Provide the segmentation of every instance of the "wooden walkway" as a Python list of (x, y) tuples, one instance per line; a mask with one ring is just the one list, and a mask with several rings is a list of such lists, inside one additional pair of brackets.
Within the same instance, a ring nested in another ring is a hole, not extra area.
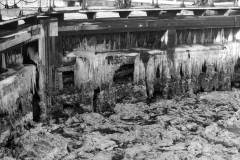
[(189, 16), (187, 17), (178, 18), (170, 19), (162, 19), (156, 18), (142, 17), (137, 19), (133, 18), (125, 19), (121, 19), (121, 18), (113, 20), (114, 19), (97, 19), (91, 22), (77, 21), (65, 21), (59, 27), (59, 32), (64, 35), (88, 34), (109, 33), (119, 32), (152, 31), (157, 31), (171, 29), (192, 29), (215, 28), (240, 28), (240, 16), (212, 16), (206, 17), (202, 16), (197, 18), (193, 16)]
[[(69, 26), (64, 25), (66, 24), (64, 20), (64, 14), (71, 13), (76, 13), (85, 14), (89, 20), (81, 20), (86, 22), (94, 20), (95, 21), (106, 21), (103, 19), (99, 19), (96, 17), (97, 13), (104, 13), (109, 14), (109, 12), (115, 13), (119, 14), (119, 18), (113, 17), (107, 18), (107, 24), (110, 23), (109, 26), (114, 26), (116, 25), (111, 23), (115, 23), (115, 20), (126, 20), (126, 23), (130, 24), (127, 26), (132, 26), (134, 22), (138, 20), (138, 17), (130, 18), (129, 16), (132, 12), (137, 11), (145, 12), (147, 16), (140, 18), (142, 22), (150, 20), (157, 18), (157, 19), (161, 19), (166, 27), (168, 23), (175, 23), (181, 26), (183, 21), (187, 24), (194, 20), (170, 20), (172, 19), (179, 18), (179, 12), (183, 17), (185, 12), (191, 12), (192, 14), (191, 16), (205, 17), (208, 16), (207, 20), (204, 20), (204, 25), (212, 24), (212, 19), (214, 19), (214, 22), (221, 26), (221, 24), (225, 25), (229, 21), (223, 21), (228, 17), (227, 19), (232, 21), (233, 18), (228, 16), (237, 15), (240, 15), (240, 7), (229, 6), (225, 7), (221, 6), (209, 7), (200, 7), (192, 6), (182, 7), (178, 7), (164, 6), (166, 7), (154, 8), (139, 8), (119, 9), (115, 9), (111, 8), (107, 9), (94, 9), (82, 10), (81, 7), (72, 7), (54, 8), (50, 11), (46, 11), (41, 13), (35, 12), (25, 15), (21, 15), (17, 16), (19, 14), (19, 10), (15, 9), (6, 10), (2, 10), (1, 14), (13, 14), (11, 15), (17, 14), (15, 18), (9, 20), (5, 20), (0, 21), (0, 26), (1, 34), (5, 30), (15, 30), (19, 27), (18, 24), (19, 20), (24, 21), (25, 25), (34, 25), (38, 24), (39, 18), (44, 17), (53, 17), (58, 19), (60, 26), (66, 26), (61, 30), (68, 30)], [(234, 20), (234, 25), (239, 23), (238, 21)], [(219, 18), (209, 18), (217, 16)], [(195, 23), (201, 22), (203, 20), (199, 19), (201, 20)], [(125, 24), (120, 24), (124, 21), (120, 21), (122, 22), (118, 25), (123, 25)], [(114, 29), (119, 27), (110, 27)], [(76, 20), (69, 20), (73, 22)], [(94, 27), (92, 25), (88, 27)], [(82, 23), (78, 21), (77, 23)], [(216, 23), (215, 21), (220, 21)]]
[(166, 15), (172, 17), (174, 17), (179, 13), (183, 11), (192, 11), (194, 15), (199, 16), (209, 15), (205, 13), (208, 12), (214, 12), (211, 14), (218, 15), (225, 15), (229, 12), (240, 12), (240, 7), (225, 7), (221, 6), (213, 7), (194, 7), (196, 6), (188, 7), (174, 7), (166, 6), (168, 7), (152, 8), (139, 8), (119, 9), (93, 9), (83, 10), (75, 8), (71, 9), (67, 9), (61, 8), (56, 9), (55, 12), (60, 13), (79, 13), (86, 14), (88, 19), (96, 19), (96, 14), (102, 12), (111, 12), (118, 13), (120, 18), (128, 18), (132, 11), (139, 11), (146, 12), (146, 15), (149, 17), (157, 17), (162, 15)]

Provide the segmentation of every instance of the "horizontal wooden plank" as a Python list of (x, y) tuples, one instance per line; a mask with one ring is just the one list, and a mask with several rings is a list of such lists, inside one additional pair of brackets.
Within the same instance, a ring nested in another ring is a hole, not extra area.
[[(189, 10), (220, 10), (232, 9), (233, 10), (240, 10), (240, 7), (234, 7), (236, 6), (228, 7), (224, 7), (220, 6), (214, 7), (199, 7), (194, 6), (190, 7), (168, 7), (152, 8), (136, 8), (120, 9), (93, 9), (83, 10), (79, 10), (80, 13), (97, 12), (115, 12), (132, 11), (168, 11)], [(59, 9), (58, 12), (66, 12), (66, 10), (63, 10)], [(76, 12), (76, 9), (74, 9), (73, 12)], [(70, 11), (69, 9), (68, 11)]]
[(0, 37), (1, 41), (0, 46), (0, 52), (5, 50), (9, 48), (25, 42), (30, 41), (36, 39), (38, 39), (40, 35), (39, 28), (40, 30), (40, 25), (36, 25), (34, 26), (28, 27), (15, 33)]
[(96, 21), (89, 23), (85, 23), (81, 21), (74, 21), (71, 23), (68, 22), (63, 24), (62, 26), (59, 26), (59, 32), (62, 32), (64, 34), (68, 34), (64, 32), (70, 32), (73, 34), (84, 34), (88, 33), (115, 32), (137, 31), (156, 30), (165, 30), (169, 28), (176, 29), (182, 29), (186, 28), (190, 29), (213, 28), (220, 28), (239, 27), (240, 25), (240, 16), (217, 16), (215, 17), (211, 16), (209, 17), (189, 17), (173, 19), (152, 19), (148, 20), (147, 18), (143, 19), (120, 20), (116, 22), (115, 20)]

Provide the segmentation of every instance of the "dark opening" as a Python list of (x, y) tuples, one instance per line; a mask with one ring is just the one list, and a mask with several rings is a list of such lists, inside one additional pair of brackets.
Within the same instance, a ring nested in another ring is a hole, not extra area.
[(157, 67), (156, 76), (156, 78), (160, 78), (160, 71), (159, 67)]
[(180, 70), (180, 75), (182, 79), (184, 77), (183, 68), (182, 70), (182, 65), (181, 63)]
[[(31, 64), (36, 66), (36, 85), (33, 92), (32, 104), (33, 110), (33, 120), (37, 122), (40, 120), (41, 109), (40, 106), (40, 97), (38, 93), (39, 87), (39, 71), (37, 67), (36, 61), (34, 61), (34, 54), (37, 54), (38, 52), (38, 41), (34, 41), (27, 44), (28, 45), (23, 46), (23, 53), (22, 51), (23, 57), (23, 64)], [(33, 52), (32, 54), (29, 54), (28, 49), (31, 48)]]
[(207, 66), (206, 61), (205, 61), (202, 67), (202, 72), (205, 73), (206, 73), (207, 70)]
[(133, 80), (134, 68), (134, 64), (127, 64), (123, 65), (116, 71), (115, 72), (113, 80), (115, 84), (120, 84), (130, 82), (134, 81)]
[(98, 110), (97, 100), (100, 93), (100, 89), (98, 86), (95, 90), (94, 88), (93, 102), (93, 112), (97, 112)]
[(62, 76), (63, 80), (63, 88), (73, 87), (74, 85), (74, 71), (65, 71), (67, 72), (63, 72), (62, 74), (63, 78)]
[(232, 77), (234, 77), (231, 82), (231, 86), (233, 87), (240, 88), (240, 58), (238, 58), (237, 61), (236, 65), (234, 67), (234, 76)]
[(23, 55), (23, 64), (32, 64), (36, 65), (36, 64), (33, 59), (32, 57), (33, 56), (28, 53), (28, 49), (31, 48), (33, 49), (34, 53), (38, 53), (38, 41), (34, 41), (29, 43), (28, 44), (23, 46), (23, 50), (22, 55), (23, 53), (22, 57)]

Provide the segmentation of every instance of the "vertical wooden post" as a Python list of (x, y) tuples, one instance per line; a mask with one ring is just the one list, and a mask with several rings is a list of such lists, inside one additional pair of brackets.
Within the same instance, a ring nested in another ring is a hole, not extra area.
[(82, 9), (85, 10), (87, 5), (86, 2), (86, 0), (83, 0), (82, 3)]
[(186, 0), (182, 0), (182, 3), (181, 1), (180, 7), (185, 7), (185, 3), (183, 2)]
[[(44, 19), (40, 19), (40, 24), (42, 24), (41, 34), (41, 38), (39, 40), (39, 55), (40, 61), (38, 66), (39, 72), (39, 94), (41, 102), (40, 109), (41, 109), (41, 113), (40, 117), (42, 121), (45, 119), (47, 115), (47, 109), (51, 104), (51, 98), (52, 92), (54, 88), (55, 76), (55, 68), (57, 60), (56, 51), (56, 38), (58, 34), (58, 22), (56, 18), (51, 18), (49, 17)], [(44, 101), (47, 104), (43, 104)]]

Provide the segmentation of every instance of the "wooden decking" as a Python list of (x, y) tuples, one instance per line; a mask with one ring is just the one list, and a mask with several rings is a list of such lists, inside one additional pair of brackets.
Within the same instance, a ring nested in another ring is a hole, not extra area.
[(105, 33), (120, 32), (143, 31), (156, 31), (170, 29), (190, 29), (213, 28), (229, 28), (240, 27), (240, 16), (218, 16), (200, 17), (188, 16), (186, 17), (169, 19), (165, 19), (153, 18), (149, 19), (148, 17), (144, 17), (137, 19), (133, 18), (127, 19), (119, 19), (111, 20), (113, 19), (96, 20), (93, 22), (88, 22), (88, 23), (81, 21), (65, 21), (59, 28), (59, 32), (62, 34), (86, 34)]
[(154, 8), (139, 8), (119, 9), (93, 9), (83, 10), (75, 8), (71, 10), (72, 9), (64, 10), (66, 9), (61, 9), (59, 8), (55, 10), (55, 12), (62, 13), (79, 13), (86, 14), (88, 19), (96, 19), (96, 15), (97, 13), (108, 12), (113, 12), (118, 13), (120, 18), (128, 18), (131, 12), (135, 11), (139, 11), (146, 12), (146, 15), (149, 17), (157, 17), (162, 15), (163, 14), (173, 17), (174, 17), (179, 13), (183, 11), (191, 11), (197, 16), (204, 16), (207, 11), (211, 11), (214, 12), (214, 15), (225, 15), (227, 12), (231, 11), (235, 11), (239, 12), (240, 11), (240, 7), (229, 6), (227, 7), (220, 6), (212, 7), (198, 7), (194, 6), (188, 7), (178, 7), (164, 6), (166, 7)]

